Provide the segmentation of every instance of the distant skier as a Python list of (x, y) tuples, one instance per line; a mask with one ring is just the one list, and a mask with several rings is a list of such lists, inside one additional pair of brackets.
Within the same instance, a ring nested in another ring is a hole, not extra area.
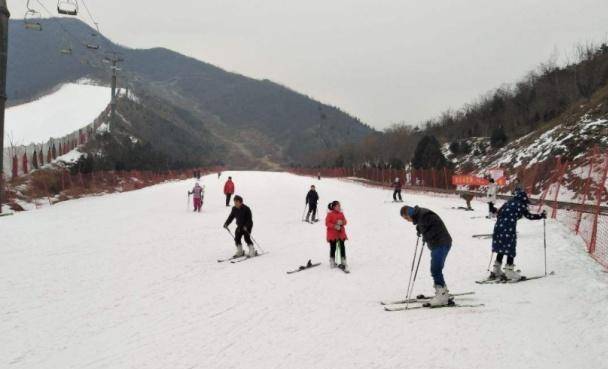
[(431, 274), (433, 278), (435, 291), (435, 295), (429, 302), (431, 306), (443, 306), (448, 305), (450, 301), (449, 292), (443, 276), (443, 271), (446, 259), (452, 245), (452, 239), (445, 225), (439, 216), (429, 209), (418, 207), (403, 206), (400, 211), (401, 217), (416, 226), (418, 236), (422, 236), (423, 242), (427, 245), (431, 252)]
[(498, 187), (493, 178), (490, 178), (486, 194), (486, 198), (488, 205), (489, 211), (488, 218), (491, 218), (495, 216), (497, 212), (495, 205), (497, 201), (497, 195)]
[(318, 180), (321, 180), (321, 172), (318, 172), (317, 176)]
[(396, 177), (394, 183), (393, 181), (392, 187), (394, 188), (393, 197), (393, 201), (398, 202), (396, 201), (403, 202), (401, 193), (402, 189), (402, 184), (399, 177)]
[(235, 186), (232, 180), (232, 177), (228, 177), (228, 179), (225, 183), (224, 188), (224, 193), (226, 197), (226, 207), (229, 207), (231, 198), (235, 191)]
[(465, 200), (466, 203), (466, 207), (459, 207), (457, 208), (465, 210), (469, 211), (473, 211), (474, 209), (472, 208), (471, 201), (474, 199), (474, 195), (471, 193), (466, 192), (462, 192), (460, 195), (461, 198)]
[(512, 194), (514, 195), (518, 193), (516, 192), (523, 191), (524, 191), (523, 185), (520, 179), (519, 178), (515, 178), (512, 185), (513, 186), (512, 190)]
[[(338, 201), (334, 201), (327, 205), (329, 211), (325, 220), (327, 231), (327, 240), (330, 246), (330, 267), (334, 268), (338, 266), (346, 272), (349, 272), (349, 268), (347, 262), (345, 247), (345, 242), (347, 238), (345, 227), (347, 223), (345, 216), (342, 212), (340, 202)], [(336, 251), (338, 247), (341, 259), (341, 264), (337, 265), (335, 259)]]
[(200, 212), (203, 204), (204, 192), (204, 188), (200, 186), (201, 185), (197, 182), (191, 191), (188, 192), (188, 195), (193, 195), (193, 199), (194, 209), (195, 212)]
[(234, 233), (237, 250), (234, 257), (239, 257), (244, 256), (244, 252), (241, 241), (244, 236), (245, 241), (248, 246), (248, 257), (253, 257), (257, 255), (254, 245), (251, 238), (251, 234), (253, 226), (252, 213), (250, 208), (243, 203), (243, 198), (238, 195), (234, 197), (234, 205), (229, 216), (224, 224), (224, 228), (228, 228), (232, 221), (236, 219), (236, 223), (237, 227)]
[[(517, 221), (523, 217), (532, 220), (546, 219), (546, 211), (539, 214), (531, 214), (528, 209), (529, 200), (525, 192), (520, 190), (516, 192), (515, 196), (501, 207), (497, 213), (497, 220), (494, 229), (492, 240), (492, 251), (497, 254), (489, 279), (505, 279), (511, 281), (517, 281), (523, 278), (514, 268), (514, 260), (516, 255), (517, 233), (516, 227)], [(504, 270), (501, 270), (503, 259), (506, 254), (507, 258)]]
[[(308, 211), (306, 217), (306, 221), (309, 222), (311, 221), (314, 222), (318, 221), (317, 216), (317, 205), (319, 198), (319, 196), (314, 185), (312, 185), (309, 191), (306, 196), (306, 203), (308, 206)], [(312, 221), (310, 218), (312, 214)]]
[(217, 175), (218, 173), (218, 180), (221, 176), (222, 172), (220, 171), (218, 171)]

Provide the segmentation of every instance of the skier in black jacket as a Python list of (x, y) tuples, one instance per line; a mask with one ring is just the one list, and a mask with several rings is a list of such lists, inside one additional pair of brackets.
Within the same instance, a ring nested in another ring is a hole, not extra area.
[(449, 304), (449, 292), (446, 285), (443, 274), (444, 264), (452, 244), (452, 238), (440, 217), (435, 213), (429, 209), (418, 207), (403, 206), (400, 211), (400, 215), (406, 220), (414, 224), (416, 228), (418, 236), (422, 236), (423, 240), (431, 251), (431, 273), (434, 281), (435, 295), (430, 301), (430, 306), (444, 306)]
[(229, 216), (224, 224), (224, 228), (228, 228), (232, 221), (236, 219), (235, 242), (237, 249), (237, 251), (234, 257), (244, 256), (244, 251), (242, 247), (241, 239), (244, 237), (248, 247), (248, 257), (253, 257), (257, 255), (254, 245), (251, 239), (251, 234), (253, 226), (252, 213), (250, 208), (243, 203), (243, 198), (238, 195), (234, 197), (234, 205)]
[(306, 203), (308, 206), (308, 211), (306, 217), (306, 222), (311, 222), (310, 217), (312, 213), (312, 222), (314, 222), (318, 221), (317, 216), (316, 218), (317, 212), (317, 205), (319, 198), (319, 196), (314, 185), (312, 185), (310, 191), (307, 193), (306, 198)]

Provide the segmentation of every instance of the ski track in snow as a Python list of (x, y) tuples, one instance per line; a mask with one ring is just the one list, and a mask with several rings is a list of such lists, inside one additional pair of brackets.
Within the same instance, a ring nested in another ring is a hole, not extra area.
[[(450, 209), (464, 203), (459, 198), (405, 193), (405, 202), (431, 208), (441, 215), (455, 239), (444, 274), (452, 292), (476, 291), (475, 295), (461, 299), (462, 303), (485, 303), (486, 307), (385, 312), (378, 301), (404, 297), (416, 235), (415, 229), (397, 216), (400, 204), (386, 203), (391, 192), (338, 180), (308, 178), (279, 173), (235, 172), (203, 177), (201, 181), (207, 190), (202, 214), (186, 211), (186, 191), (192, 188), (193, 180), (168, 183), (126, 193), (74, 200), (0, 219), (0, 368), (331, 368), (606, 368), (608, 333), (608, 275), (585, 253), (582, 242), (556, 222), (547, 221), (549, 268), (557, 273), (545, 279), (510, 285), (476, 285), (474, 281), (485, 276), (491, 241), (474, 239), (470, 235), (491, 232), (492, 221), (470, 217), (485, 215), (486, 205), (477, 201), (475, 213)], [(269, 254), (239, 264), (217, 263), (217, 259), (233, 254), (232, 240), (221, 227), (229, 211), (223, 205), (222, 185), (228, 174), (234, 177), (237, 190), (254, 212), (253, 236)], [(349, 275), (329, 268), (323, 221), (313, 225), (301, 221), (306, 190), (315, 183), (321, 197), (319, 208), (323, 219), (328, 201), (341, 199), (348, 222), (347, 252), (352, 271)], [(530, 276), (543, 273), (542, 223), (523, 220), (519, 224), (518, 268)], [(431, 293), (428, 248), (426, 249), (414, 293)], [(320, 267), (291, 275), (284, 273), (310, 260), (324, 262)]]

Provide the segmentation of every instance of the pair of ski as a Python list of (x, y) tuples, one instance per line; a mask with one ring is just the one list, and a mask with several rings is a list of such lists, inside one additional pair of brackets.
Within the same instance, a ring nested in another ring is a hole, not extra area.
[(399, 311), (412, 310), (426, 308), (434, 309), (452, 307), (467, 307), (471, 308), (484, 306), (484, 304), (459, 304), (454, 301), (454, 297), (473, 295), (476, 292), (466, 292), (460, 293), (450, 294), (450, 302), (448, 305), (438, 306), (431, 306), (430, 303), (431, 297), (423, 295), (418, 295), (416, 298), (390, 301), (381, 301), (381, 305), (385, 305), (384, 309), (387, 311)]
[(483, 239), (489, 239), (493, 237), (493, 234), (475, 234), (471, 236), (474, 238)]
[(230, 262), (231, 263), (237, 263), (252, 259), (266, 254), (266, 252), (261, 253), (259, 251), (254, 257), (246, 256), (247, 255), (239, 256), (233, 256), (228, 258), (220, 259), (217, 260), (218, 263)]
[(468, 208), (460, 206), (456, 207), (451, 207), (452, 210), (459, 210), (470, 211), (474, 211), (474, 209), (472, 208)]
[(306, 265), (300, 266), (296, 269), (288, 271), (287, 270), (287, 274), (291, 274), (299, 272), (312, 268), (319, 266), (322, 263), (312, 263), (311, 259), (307, 261)]
[(320, 221), (318, 220), (320, 219), (316, 219), (314, 220), (303, 220), (303, 222), (306, 222), (310, 224), (314, 224)]
[[(525, 277), (527, 276), (522, 276), (522, 278), (516, 281), (510, 281), (506, 279), (500, 278), (485, 279), (476, 281), (477, 284), (513, 284), (527, 281), (534, 280), (546, 277), (548, 275), (536, 275), (538, 276)], [(550, 274), (554, 274), (552, 271)]]

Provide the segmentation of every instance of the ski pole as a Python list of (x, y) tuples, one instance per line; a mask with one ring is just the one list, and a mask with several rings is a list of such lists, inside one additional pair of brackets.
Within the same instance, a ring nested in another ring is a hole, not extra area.
[(420, 237), (418, 235), (415, 247), (414, 254), (412, 259), (412, 263), (409, 277), (407, 289), (406, 294), (406, 303), (410, 298), (410, 290), (412, 279), (412, 278), (414, 271), (415, 262), (419, 243)]
[(490, 271), (490, 268), (492, 263), (493, 257), (493, 253), (494, 255), (493, 251), (491, 251), (490, 260), (488, 266), (487, 271)]
[(187, 198), (187, 211), (191, 210), (190, 209), (190, 193), (188, 193)]
[(305, 215), (307, 207), (308, 204), (306, 202), (302, 216), (302, 221), (306, 220), (305, 219)]
[(547, 273), (547, 252), (546, 233), (546, 219), (543, 219), (543, 231), (544, 251), (544, 274), (546, 277)]
[(235, 240), (235, 237), (232, 233), (228, 227), (224, 227), (230, 235), (233, 240)]
[[(415, 283), (417, 276), (422, 256), (425, 247), (425, 243), (424, 241), (420, 250), (419, 256), (412, 283), (411, 289), (409, 295), (410, 293), (410, 299), (413, 292)], [(409, 305), (409, 297), (407, 302), (406, 300), (406, 311)]]
[(251, 239), (262, 253), (266, 253), (265, 252), (258, 243), (248, 231), (245, 231)]

